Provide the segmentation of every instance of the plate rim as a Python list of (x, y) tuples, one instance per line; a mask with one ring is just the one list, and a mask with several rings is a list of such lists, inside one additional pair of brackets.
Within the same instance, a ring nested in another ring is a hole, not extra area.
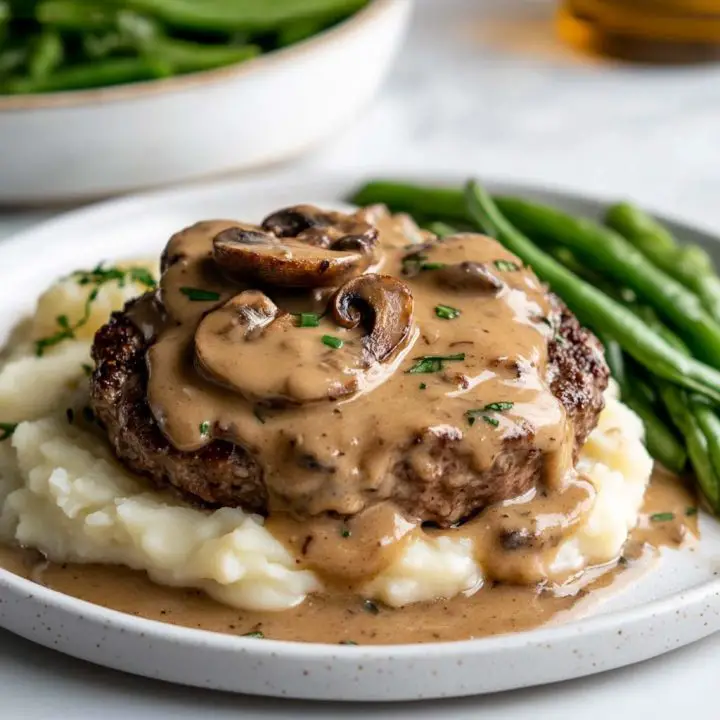
[[(146, 636), (180, 645), (213, 647), (222, 650), (252, 651), (253, 655), (272, 657), (281, 654), (285, 658), (315, 660), (324, 658), (382, 660), (390, 656), (406, 660), (420, 652), (436, 659), (452, 654), (487, 655), (526, 647), (566, 641), (578, 636), (596, 634), (650, 618), (655, 618), (703, 603), (709, 596), (720, 595), (720, 576), (684, 590), (629, 608), (523, 631), (465, 640), (419, 643), (344, 646), (339, 644), (280, 640), (269, 638), (263, 640), (177, 625), (135, 616), (62, 593), (0, 568), (0, 589), (21, 593), (67, 614), (110, 627), (121, 632)], [(187, 196), (197, 202), (205, 195), (260, 193), (264, 186), (285, 190), (310, 187), (319, 184), (341, 188), (357, 187), (375, 177), (391, 177), (396, 180), (443, 185), (460, 185), (467, 179), (466, 175), (403, 170), (396, 173), (381, 168), (375, 175), (359, 169), (357, 173), (314, 172), (308, 177), (296, 170), (280, 174), (273, 172), (237, 179), (227, 179), (183, 187), (158, 190), (111, 199), (66, 212), (32, 226), (0, 241), (0, 267), (6, 266), (6, 256), (12, 261), (17, 253), (26, 253), (28, 244), (43, 244), (45, 235), (64, 230), (64, 226), (105, 218), (150, 214), (162, 203), (176, 205)], [(540, 192), (546, 196), (596, 207), (611, 201), (610, 193), (583, 193), (553, 184), (541, 185), (507, 177), (493, 177), (482, 182), (493, 191), (534, 194)], [(697, 224), (650, 210), (655, 217), (681, 231), (697, 235), (712, 243), (720, 243), (720, 236)]]

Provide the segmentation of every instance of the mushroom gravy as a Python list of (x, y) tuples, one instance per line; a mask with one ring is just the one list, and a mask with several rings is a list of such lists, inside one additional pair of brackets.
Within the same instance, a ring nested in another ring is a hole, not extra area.
[(71, 596), (133, 615), (183, 626), (237, 635), (260, 633), (267, 638), (314, 642), (374, 644), (391, 644), (460, 640), (531, 629), (545, 623), (565, 621), (587, 611), (608, 592), (618, 590), (633, 582), (650, 567), (656, 554), (651, 548), (677, 547), (683, 542), (698, 536), (695, 498), (680, 480), (657, 468), (647, 494), (639, 526), (632, 534), (620, 563), (591, 571), (578, 583), (572, 583), (556, 590), (549, 587), (520, 587), (502, 583), (492, 583), (470, 596), (414, 604), (397, 610), (342, 592), (310, 597), (300, 606), (283, 612), (263, 613), (241, 611), (217, 603), (199, 591), (176, 589), (154, 584), (142, 573), (116, 566), (84, 565), (60, 565), (44, 562), (37, 552), (0, 546), (0, 567)]
[[(557, 313), (537, 277), (494, 240), (476, 235), (459, 235), (441, 241), (377, 207), (346, 216), (304, 207), (303, 213), (331, 218), (331, 224), (306, 228), (268, 218), (261, 227), (221, 221), (201, 222), (173, 236), (165, 251), (159, 301), (148, 295), (129, 312), (152, 343), (147, 355), (149, 405), (164, 435), (180, 451), (196, 451), (218, 438), (242, 447), (261, 467), (271, 513), (286, 511), (303, 518), (329, 512), (348, 517), (393, 497), (401, 509), (417, 495), (433, 493), (434, 510), (409, 522), (433, 521), (450, 526), (466, 514), (455, 496), (478, 491), (478, 476), (492, 468), (509, 442), (532, 437), (532, 448), (517, 462), (532, 463), (548, 489), (562, 494), (572, 475), (573, 430), (563, 406), (550, 389), (547, 368), (548, 343), (556, 334)], [(526, 487), (505, 487), (491, 502), (522, 493)], [(504, 476), (514, 478), (513, 467), (507, 467)], [(281, 237), (267, 234), (272, 227)]]

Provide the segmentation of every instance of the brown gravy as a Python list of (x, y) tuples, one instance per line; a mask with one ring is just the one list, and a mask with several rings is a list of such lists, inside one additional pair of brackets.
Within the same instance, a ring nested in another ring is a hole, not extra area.
[[(530, 434), (542, 460), (547, 488), (561, 486), (572, 465), (573, 431), (562, 404), (551, 391), (547, 374), (548, 342), (554, 337), (557, 311), (552, 308), (545, 288), (530, 270), (493, 239), (461, 234), (430, 245), (411, 245), (412, 241), (430, 238), (380, 208), (368, 208), (348, 217), (378, 226), (379, 236), (367, 278), (384, 277), (373, 291), (375, 319), (382, 310), (392, 351), (381, 358), (371, 350), (369, 327), (342, 327), (337, 317), (331, 287), (285, 289), (269, 277), (262, 293), (222, 271), (212, 241), (225, 229), (261, 236), (260, 228), (222, 220), (201, 222), (176, 234), (168, 243), (160, 290), (163, 311), (152, 320), (153, 301), (148, 296), (134, 309), (136, 324), (156, 339), (148, 351), (148, 402), (156, 420), (173, 447), (192, 452), (217, 439), (226, 439), (245, 449), (262, 467), (270, 512), (287, 511), (302, 518), (328, 512), (348, 516), (403, 493), (396, 487), (405, 468), (411, 468), (419, 486), (444, 477), (445, 465), (438, 447), (451, 441), (458, 465), (446, 493), (492, 468), (509, 441)], [(247, 245), (263, 261), (304, 263), (312, 251), (332, 257), (334, 253), (287, 240), (267, 246)], [(437, 369), (418, 371), (419, 358), (443, 357)], [(317, 314), (317, 325), (298, 325), (299, 312)], [(462, 518), (461, 509), (442, 513), (448, 525)], [(404, 288), (404, 301), (386, 288)], [(469, 266), (477, 271), (469, 280), (462, 272)], [(446, 277), (448, 269), (463, 275)]]
[(640, 523), (628, 542), (625, 555), (617, 565), (592, 571), (584, 585), (565, 587), (558, 591), (501, 584), (488, 585), (471, 596), (416, 604), (397, 610), (363, 600), (352, 594), (337, 593), (309, 598), (297, 608), (277, 613), (240, 611), (217, 603), (199, 591), (175, 589), (154, 584), (142, 573), (119, 567), (92, 565), (61, 565), (44, 562), (36, 552), (0, 546), (0, 566), (18, 575), (77, 598), (133, 615), (183, 626), (236, 635), (260, 633), (267, 638), (309, 642), (376, 644), (394, 644), (460, 640), (531, 629), (550, 622), (559, 622), (581, 612), (590, 601), (600, 599), (605, 592), (634, 581), (649, 565), (654, 554), (652, 548), (675, 547), (699, 535), (696, 516), (697, 500), (680, 480), (657, 468), (646, 498)]

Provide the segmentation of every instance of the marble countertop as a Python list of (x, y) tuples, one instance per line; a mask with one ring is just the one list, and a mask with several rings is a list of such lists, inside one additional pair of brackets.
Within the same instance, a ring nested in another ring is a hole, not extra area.
[[(615, 197), (631, 197), (666, 214), (720, 232), (720, 64), (688, 68), (633, 67), (586, 58), (559, 44), (553, 32), (553, 4), (545, 0), (419, 0), (408, 40), (382, 96), (347, 131), (296, 165), (305, 172), (421, 173), (511, 179)], [(194, 718), (211, 711), (214, 718), (282, 718), (315, 717), (472, 718), (487, 714), (495, 719), (533, 717), (560, 720), (581, 714), (584, 720), (635, 715), (660, 720), (682, 713), (700, 719), (718, 716), (713, 709), (720, 659), (720, 635), (635, 667), (558, 685), (482, 698), (407, 706), (336, 706), (249, 699), (180, 688), (130, 677), (67, 659), (0, 631), (0, 687), (3, 699), (2, 717), (45, 720), (63, 716), (78, 718)], [(54, 210), (0, 214), (0, 237), (50, 216)]]

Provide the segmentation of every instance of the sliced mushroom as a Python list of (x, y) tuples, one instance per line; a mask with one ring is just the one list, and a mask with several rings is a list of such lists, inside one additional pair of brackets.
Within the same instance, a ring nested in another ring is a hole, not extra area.
[(244, 291), (204, 317), (197, 327), (194, 338), (195, 367), (208, 379), (231, 389), (252, 402), (273, 406), (297, 405), (347, 397), (367, 386), (371, 372), (373, 384), (379, 380), (375, 367), (391, 358), (394, 353), (407, 345), (411, 337), (413, 301), (410, 291), (400, 282), (388, 276), (368, 275), (352, 280), (337, 291), (331, 302), (332, 316), (342, 327), (350, 329), (363, 325), (368, 334), (342, 332), (342, 342), (328, 346), (323, 336), (339, 332), (328, 317), (316, 328), (299, 327), (294, 316), (281, 310), (262, 292), (255, 290)]
[(373, 225), (354, 215), (325, 211), (310, 205), (298, 205), (275, 212), (266, 218), (262, 224), (263, 229), (281, 238), (295, 238), (305, 243), (329, 249), (339, 240), (346, 236), (355, 236), (363, 241), (363, 244), (371, 248), (375, 246), (378, 238), (378, 231)]
[(407, 344), (411, 336), (414, 303), (412, 294), (405, 284), (392, 276), (373, 274), (368, 274), (350, 280), (337, 291), (331, 303), (333, 317), (338, 324), (348, 328), (354, 328), (362, 323), (370, 332), (362, 340), (366, 363), (383, 362)]
[(297, 238), (279, 239), (272, 234), (245, 230), (237, 228), (231, 228), (217, 235), (213, 244), (214, 259), (226, 272), (235, 278), (270, 285), (286, 287), (324, 287), (340, 285), (348, 279), (365, 271), (375, 260), (372, 245), (361, 236), (344, 236), (327, 248), (310, 244)]
[(227, 387), (253, 402), (277, 407), (337, 399), (356, 392), (359, 388), (364, 367), (357, 346), (348, 341), (337, 351), (322, 343), (322, 335), (329, 332), (329, 328), (299, 328), (294, 316), (279, 309), (264, 293), (250, 289), (237, 295), (220, 308), (207, 314), (197, 327), (194, 339), (195, 364), (201, 374), (210, 380)]
[(496, 293), (504, 287), (504, 282), (493, 273), (485, 264), (467, 261), (445, 266), (435, 271), (434, 278), (439, 284), (454, 290), (463, 291), (472, 291), (486, 293)]

